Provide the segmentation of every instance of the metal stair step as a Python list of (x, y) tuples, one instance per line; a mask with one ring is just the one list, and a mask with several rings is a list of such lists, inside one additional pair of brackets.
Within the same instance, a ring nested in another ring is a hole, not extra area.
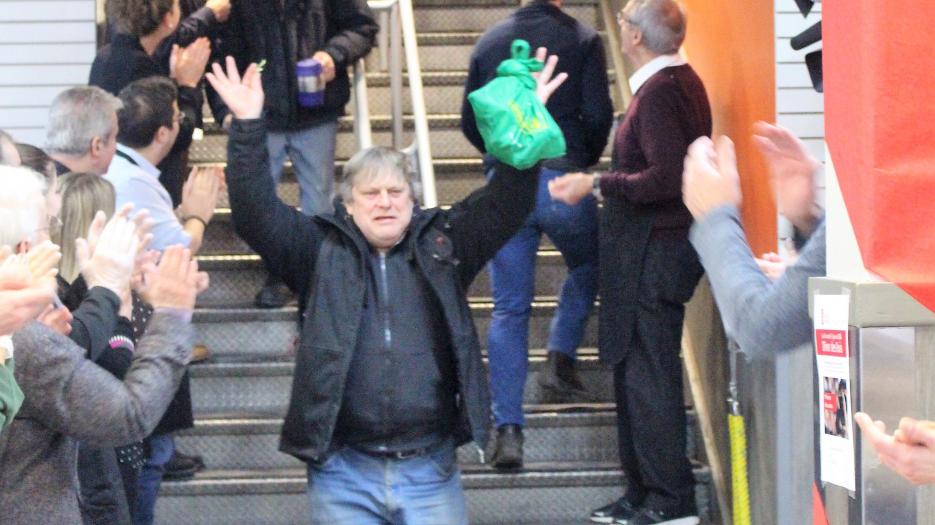
[[(478, 151), (464, 136), (460, 128), (460, 114), (436, 114), (428, 116), (430, 144), (433, 158), (460, 158), (480, 156)], [(227, 157), (227, 135), (221, 132), (208, 132), (201, 141), (193, 141), (189, 154), (190, 162), (224, 162)], [(348, 117), (342, 117), (336, 139), (335, 158), (347, 159), (359, 150), (358, 144), (352, 129), (348, 124)], [(392, 133), (390, 127), (390, 117), (375, 116), (372, 120), (373, 144), (392, 145)], [(410, 118), (404, 118), (404, 130), (402, 144), (407, 145), (413, 141), (412, 122)], [(610, 155), (610, 140), (603, 154)]]
[[(198, 305), (207, 307), (235, 303), (249, 303), (265, 281), (267, 273), (260, 257), (256, 255), (243, 255), (239, 256), (198, 256), (199, 269), (208, 272), (210, 276), (210, 287), (198, 297)], [(567, 268), (561, 255), (557, 250), (540, 250), (537, 255), (536, 263), (535, 294), (542, 296), (558, 296), (561, 292), (561, 288), (567, 276)], [(469, 296), (488, 297), (492, 296), (491, 284), (489, 271), (485, 268), (477, 277), (467, 292)]]
[[(294, 357), (285, 353), (275, 355), (252, 353), (245, 355), (225, 355), (191, 367), (192, 399), (195, 414), (240, 411), (262, 412), (269, 414), (284, 415), (291, 390), (294, 367)], [(578, 359), (579, 376), (587, 391), (587, 396), (565, 401), (579, 405), (597, 402), (613, 402), (612, 374), (608, 368), (600, 364), (595, 349), (582, 349)], [(531, 405), (551, 402), (552, 397), (539, 386), (538, 379), (546, 366), (545, 350), (532, 352), (528, 360), (529, 366), (524, 393), (524, 403)]]
[[(424, 5), (415, 10), (415, 26), (421, 31), (484, 31), (494, 23), (507, 17), (519, 6), (517, 2), (511, 2), (507, 5), (495, 4), (487, 4), (482, 7), (474, 3), (454, 1), (456, 2), (441, 2), (437, 5)], [(569, 4), (562, 8), (565, 12), (582, 22), (592, 27), (598, 27), (599, 14), (596, 8), (596, 2), (589, 2), (585, 4)]]
[[(240, 469), (301, 467), (302, 463), (294, 457), (278, 452), (279, 434), (283, 417), (239, 417), (225, 414), (217, 417), (197, 418), (195, 428), (178, 434), (176, 439), (180, 449), (195, 451), (203, 457), (207, 465), (214, 469)], [(524, 432), (525, 439), (524, 448), (526, 462), (614, 461), (617, 457), (615, 413), (612, 405), (592, 405), (580, 407), (578, 412), (536, 412), (527, 414)], [(480, 463), (477, 447), (465, 445), (458, 450), (459, 463), (463, 465)], [(493, 451), (493, 442), (484, 456), (489, 458)]]
[[(467, 71), (474, 46), (483, 33), (478, 31), (456, 32), (445, 31), (447, 32), (421, 32), (417, 35), (420, 63), (420, 68), (423, 72), (445, 70), (449, 70), (455, 67), (461, 67)], [(374, 50), (366, 59), (366, 71), (381, 71), (380, 65), (381, 57), (379, 51)], [(605, 50), (609, 48), (606, 33), (601, 32)], [(403, 60), (403, 67), (404, 71), (408, 69)]]
[[(464, 466), (461, 477), (468, 503), (470, 522), (475, 525), (500, 524), (539, 524), (552, 521), (585, 519), (591, 510), (620, 496), (624, 481), (618, 466), (613, 462), (588, 463), (577, 462), (529, 464), (523, 471), (516, 473), (498, 473), (485, 466)], [(305, 468), (256, 470), (208, 471), (197, 474), (194, 480), (186, 482), (163, 482), (157, 506), (157, 524), (219, 525), (224, 524), (292, 524), (309, 523)], [(712, 491), (710, 470), (704, 466), (695, 466), (696, 494), (700, 514), (708, 519)]]
[[(281, 355), (290, 349), (297, 334), (298, 320), (297, 308), (293, 306), (278, 309), (266, 310), (232, 304), (224, 308), (196, 308), (193, 319), (197, 342), (207, 345), (215, 354), (226, 354), (247, 351), (266, 354)], [(557, 303), (553, 298), (536, 298), (531, 306), (529, 348), (547, 347), (548, 328)], [(485, 339), (493, 307), (491, 302), (479, 299), (469, 301), (477, 332), (481, 338), (481, 344), (485, 347)], [(580, 346), (589, 347), (596, 346), (597, 325), (596, 318), (598, 308), (596, 304)]]

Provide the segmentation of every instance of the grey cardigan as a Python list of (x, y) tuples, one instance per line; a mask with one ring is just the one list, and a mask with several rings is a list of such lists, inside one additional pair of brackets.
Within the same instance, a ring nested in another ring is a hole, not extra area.
[(173, 396), (190, 357), (191, 341), (190, 315), (186, 312), (156, 310), (136, 350), (131, 367), (122, 382), (86, 358), (85, 351), (69, 340), (34, 322), (14, 334), (17, 362), (14, 374), (26, 397), (21, 410), (11, 425), (0, 437), (0, 522), (22, 524), (81, 524), (78, 500), (76, 462), (78, 441), (104, 446), (116, 446), (143, 439), (155, 427)]
[(737, 208), (733, 206), (723, 206), (714, 210), (693, 225), (690, 232), (690, 239), (706, 271), (728, 335), (746, 354), (771, 353), (794, 348), (811, 340), (812, 325), (808, 312), (808, 279), (826, 275), (825, 244), (825, 227), (823, 219), (800, 252), (797, 262), (786, 269), (782, 277), (773, 284), (757, 266), (743, 231)]

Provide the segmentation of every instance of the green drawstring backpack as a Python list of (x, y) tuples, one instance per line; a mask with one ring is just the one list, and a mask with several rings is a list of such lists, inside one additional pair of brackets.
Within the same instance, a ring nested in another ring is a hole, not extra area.
[(544, 64), (530, 57), (530, 46), (525, 40), (517, 39), (511, 43), (511, 58), (504, 61), (497, 67), (497, 77), (481, 88), (469, 94), (468, 99), (473, 108), (479, 131), (484, 141), (487, 152), (499, 160), (518, 169), (526, 169), (535, 165), (538, 161), (562, 156), (566, 151), (566, 144), (561, 130), (536, 95), (536, 82), (531, 73), (541, 71)]

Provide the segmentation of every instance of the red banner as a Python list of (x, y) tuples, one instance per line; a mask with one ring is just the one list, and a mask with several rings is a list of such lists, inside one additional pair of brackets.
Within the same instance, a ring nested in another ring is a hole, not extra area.
[(826, 138), (848, 211), (866, 268), (895, 283), (930, 309), (935, 310), (935, 187), (935, 53), (931, 52), (930, 25), (935, 17), (935, 3), (915, 0), (827, 0), (822, 3)]

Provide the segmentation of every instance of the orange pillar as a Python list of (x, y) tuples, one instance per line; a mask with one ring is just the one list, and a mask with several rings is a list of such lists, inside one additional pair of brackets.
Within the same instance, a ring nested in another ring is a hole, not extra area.
[(703, 79), (711, 102), (714, 122), (714, 135), (729, 135), (736, 144), (743, 194), (742, 214), (746, 233), (755, 255), (775, 250), (777, 242), (776, 209), (764, 163), (752, 140), (752, 124), (758, 120), (775, 121), (775, 51), (773, 0), (683, 0), (688, 18), (687, 38), (684, 46), (689, 61)]

